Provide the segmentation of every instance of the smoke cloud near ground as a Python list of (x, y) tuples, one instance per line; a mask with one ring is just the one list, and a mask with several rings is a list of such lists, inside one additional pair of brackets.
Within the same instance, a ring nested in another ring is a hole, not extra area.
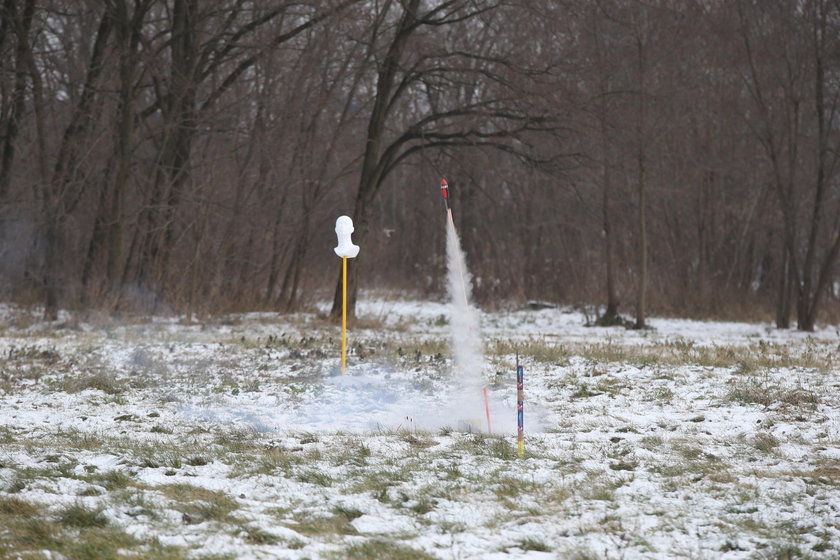
[(484, 357), (478, 312), (471, 302), (471, 277), (451, 215), (447, 215), (447, 289), (449, 297), (449, 334), (452, 356), (452, 368), (428, 378), (380, 364), (351, 364), (344, 376), (333, 370), (301, 395), (299, 404), (291, 408), (273, 398), (264, 398), (245, 406), (239, 399), (220, 399), (197, 406), (186, 403), (181, 412), (194, 419), (223, 423), (244, 423), (260, 431), (309, 430), (320, 432), (340, 431), (362, 433), (382, 430), (429, 431), (444, 429), (474, 432), (487, 432), (491, 426), (493, 433), (515, 433), (515, 385), (512, 370), (510, 390), (489, 391), (488, 402), (492, 425), (488, 427), (483, 390), (487, 383), (483, 370)]

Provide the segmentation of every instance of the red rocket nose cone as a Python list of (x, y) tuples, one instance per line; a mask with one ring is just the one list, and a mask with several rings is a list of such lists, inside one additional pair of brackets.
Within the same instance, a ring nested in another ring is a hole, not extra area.
[(445, 179), (442, 179), (441, 182), (441, 188), (444, 188), (448, 186), (448, 185)]

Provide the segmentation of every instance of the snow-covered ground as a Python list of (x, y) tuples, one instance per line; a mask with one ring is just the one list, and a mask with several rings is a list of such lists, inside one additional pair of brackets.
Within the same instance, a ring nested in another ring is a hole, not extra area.
[[(582, 314), (560, 309), (482, 313), (479, 322), (485, 354), (481, 376), (488, 388), (492, 434), (488, 432), (482, 391), (464, 386), (452, 369), (448, 305), (428, 302), (362, 298), (349, 337), (348, 373), (340, 376), (340, 330), (317, 315), (247, 314), (192, 322), (163, 318), (85, 322), (66, 315), (60, 324), (45, 325), (15, 307), (2, 307), (0, 402), (0, 556), (12, 558), (439, 558), (443, 559), (562, 558), (840, 558), (840, 334), (835, 327), (808, 334), (777, 330), (768, 325), (650, 318), (650, 331), (585, 327)], [(516, 456), (516, 356), (525, 366), (526, 457)]]

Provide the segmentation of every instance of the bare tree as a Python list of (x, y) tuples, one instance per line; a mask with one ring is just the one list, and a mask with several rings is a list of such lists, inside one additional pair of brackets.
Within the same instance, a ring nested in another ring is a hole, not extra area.
[[(13, 60), (14, 85), (10, 104), (6, 106), (6, 96), (3, 96), (2, 124), (4, 132), (0, 157), (0, 201), (4, 200), (8, 192), (15, 156), (17, 139), (20, 127), (19, 123), (23, 116), (27, 83), (30, 79), (28, 58), (31, 56), (29, 47), (30, 33), (35, 6), (35, 0), (27, 0), (19, 11), (17, 3), (13, 0), (5, 0), (0, 8), (0, 50), (5, 46), (6, 38), (10, 31), (14, 34), (16, 41)], [(6, 58), (4, 54), (2, 66), (5, 75)]]
[[(143, 286), (165, 288), (170, 271), (170, 259), (178, 233), (177, 212), (187, 186), (191, 182), (190, 159), (197, 132), (215, 105), (234, 84), (245, 76), (262, 57), (305, 31), (347, 8), (359, 0), (344, 0), (318, 9), (313, 8), (303, 15), (290, 13), (291, 5), (280, 3), (252, 13), (243, 2), (202, 4), (194, 0), (175, 0), (171, 12), (170, 31), (173, 39), (156, 48), (149, 56), (157, 57), (161, 51), (168, 51), (170, 63), (164, 74), (158, 66), (149, 66), (156, 71), (152, 76), (156, 96), (154, 102), (142, 111), (143, 119), (160, 118), (158, 145), (154, 174), (147, 193), (140, 227), (136, 230), (130, 262), (133, 272), (124, 282), (132, 277)], [(266, 42), (256, 52), (247, 45), (264, 29), (272, 29), (271, 36), (259, 39)], [(282, 25), (288, 20), (295, 21), (290, 27)]]
[[(493, 146), (502, 150), (513, 150), (511, 142), (527, 132), (552, 129), (554, 120), (530, 112), (524, 101), (526, 89), (512, 89), (514, 69), (506, 51), (511, 45), (505, 42), (498, 43), (499, 52), (476, 52), (471, 44), (459, 44), (457, 49), (447, 48), (445, 36), (469, 35), (470, 24), (482, 25), (482, 29), (495, 29), (503, 6), (502, 2), (447, 1), (425, 9), (418, 0), (410, 0), (403, 4), (387, 1), (373, 16), (370, 47), (376, 59), (375, 84), (369, 116), (365, 147), (353, 212), (357, 238), (362, 244), (369, 232), (376, 195), (386, 178), (399, 164), (420, 151), (457, 146)], [(358, 285), (356, 273), (358, 263), (350, 268), (350, 285), (348, 289), (348, 316), (354, 316)], [(339, 276), (331, 314), (338, 317), (341, 312), (341, 280)], [(471, 95), (466, 99), (458, 95), (463, 92), (462, 84), (472, 84)], [(415, 96), (422, 96), (424, 104), (411, 103)], [(527, 81), (525, 72), (519, 75), (523, 81)], [(407, 103), (415, 111), (406, 111)]]
[(0, 0), (0, 192), (4, 208), (0, 246), (0, 291), (20, 301), (42, 300), (49, 318), (63, 305), (203, 311), (259, 308), (298, 309), (336, 288), (331, 233), (336, 214), (352, 214), (363, 253), (351, 265), (351, 306), (361, 284), (440, 295), (443, 235), (436, 185), (442, 175), (450, 181), (455, 217), (475, 280), (475, 295), (481, 304), (544, 298), (571, 304), (606, 303), (605, 318), (617, 316), (619, 301), (636, 299), (636, 325), (644, 326), (648, 312), (762, 318), (777, 298), (777, 323), (784, 327), (793, 309), (803, 330), (836, 309), (840, 218), (837, 164), (838, 3), (834, 0), (706, 2), (687, 0), (556, 2), (451, 0), (305, 1), (181, 0), (110, 0), (82, 3), (65, 0)]
[[(837, 163), (836, 139), (830, 132), (836, 125), (840, 89), (829, 79), (827, 65), (837, 61), (828, 55), (838, 48), (836, 23), (839, 12), (836, 3), (814, 0), (801, 4), (793, 1), (767, 6), (739, 1), (737, 9), (747, 66), (744, 75), (757, 115), (751, 125), (765, 152), (783, 221), (782, 266), (776, 323), (781, 329), (788, 326), (789, 295), (792, 289), (795, 296), (799, 330), (812, 331), (840, 248), (840, 206), (830, 196), (830, 185), (836, 179)], [(772, 62), (768, 57), (783, 61), (781, 65)]]

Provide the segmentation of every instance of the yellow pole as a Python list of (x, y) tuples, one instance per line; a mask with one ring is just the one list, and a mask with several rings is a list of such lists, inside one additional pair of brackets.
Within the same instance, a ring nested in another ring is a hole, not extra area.
[(342, 267), (343, 272), (342, 291), (342, 367), (342, 375), (345, 375), (346, 369), (346, 332), (347, 300), (347, 257), (342, 257), (343, 264)]

